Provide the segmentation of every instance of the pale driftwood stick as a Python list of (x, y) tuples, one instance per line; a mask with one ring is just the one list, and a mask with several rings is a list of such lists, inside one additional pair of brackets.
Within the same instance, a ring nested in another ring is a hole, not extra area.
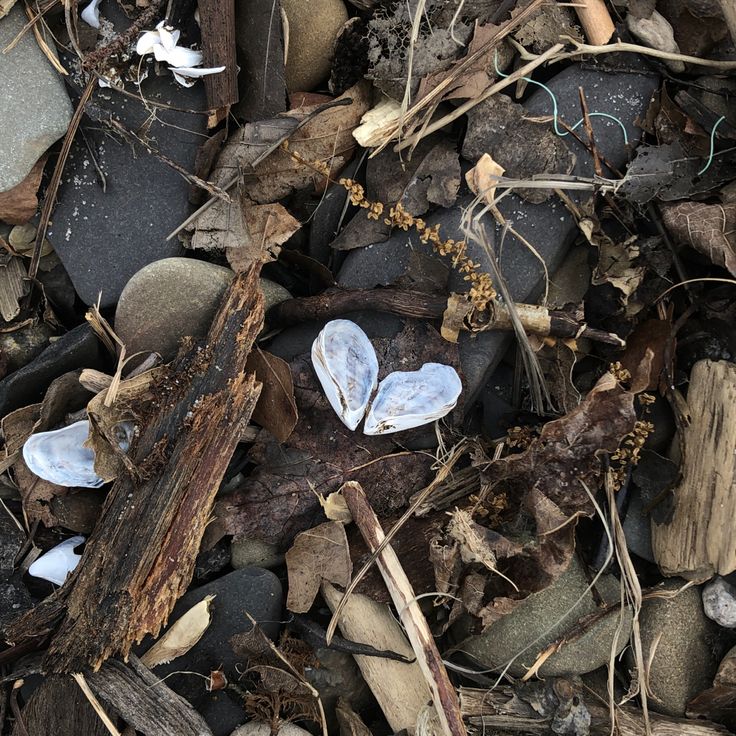
[(708, 579), (714, 574), (726, 575), (736, 569), (736, 546), (734, 542), (733, 520), (736, 516), (736, 365), (730, 362), (702, 360), (692, 369), (687, 397), (691, 423), (683, 430), (682, 442), (684, 449), (681, 464), (681, 480), (674, 493), (675, 508), (673, 517), (669, 524), (652, 523), (652, 542), (655, 559), (666, 575), (677, 575), (698, 582)]
[(720, 5), (732, 39), (736, 44), (736, 3), (732, 0), (720, 0)]
[[(472, 730), (479, 734), (499, 729), (509, 733), (548, 735), (551, 731), (551, 720), (536, 713), (514, 694), (513, 688), (501, 686), (491, 690), (460, 687), (460, 700), (463, 716), (467, 718)], [(700, 720), (677, 719), (650, 712), (651, 736), (727, 736), (731, 733), (722, 725)], [(620, 736), (641, 736), (646, 733), (644, 716), (642, 711), (630, 706), (617, 707), (616, 733)], [(611, 732), (610, 714), (608, 706), (598, 702), (589, 702), (586, 698), (586, 704), (591, 716), (590, 732), (595, 736), (608, 736)]]
[(596, 45), (606, 44), (611, 38), (615, 30), (615, 26), (603, 0), (581, 0), (580, 4), (575, 6), (575, 10), (582, 25), (586, 37), (591, 44)]
[[(444, 733), (450, 736), (465, 736), (466, 732), (456, 691), (449, 678), (431, 632), (418, 604), (412, 587), (393, 549), (389, 544), (378, 556), (377, 564), (406, 632), (420, 667), (433, 696), (433, 701)], [(386, 536), (361, 486), (356, 482), (347, 482), (341, 488), (354, 520), (371, 552), (376, 550)]]
[[(405, 730), (413, 734), (420, 712), (433, 697), (416, 660), (405, 663), (392, 659), (360, 655), (354, 655), (354, 659), (380, 707), (393, 732)], [(348, 599), (338, 619), (339, 628), (343, 635), (352, 641), (370, 645), (377, 649), (388, 650), (413, 658), (412, 649), (401, 628), (387, 605), (379, 603), (359, 593), (353, 593)], [(328, 582), (323, 582), (321, 589), (322, 596), (333, 613), (344, 595)]]

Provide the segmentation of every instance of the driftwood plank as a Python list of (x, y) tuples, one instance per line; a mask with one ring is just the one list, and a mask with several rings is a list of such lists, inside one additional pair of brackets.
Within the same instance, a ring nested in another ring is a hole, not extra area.
[(7, 629), (6, 636), (12, 643), (49, 634), (58, 626), (44, 660), (45, 670), (53, 672), (78, 672), (97, 668), (111, 655), (127, 656), (133, 644), (148, 633), (157, 636), (178, 598), (190, 583), (195, 561), (214, 498), (230, 458), (245, 429), (261, 389), (254, 376), (244, 373), (246, 360), (263, 321), (263, 302), (258, 283), (259, 266), (234, 278), (204, 343), (193, 347), (175, 360), (155, 391), (156, 396), (139, 425), (140, 433), (129, 453), (133, 468), (117, 478), (104, 504), (102, 514), (74, 574), (60, 590)]
[(130, 655), (128, 665), (117, 659), (108, 659), (98, 672), (86, 674), (86, 680), (96, 696), (106, 703), (130, 725), (146, 736), (212, 736), (212, 732), (204, 720), (185, 699), (175, 693), (134, 656)]
[(733, 525), (736, 514), (736, 365), (730, 362), (702, 360), (693, 366), (687, 397), (691, 423), (683, 431), (683, 454), (681, 464), (681, 481), (675, 491), (675, 508), (672, 520), (667, 524), (652, 524), (652, 543), (655, 558), (661, 569), (668, 575), (677, 575), (700, 582), (715, 574), (726, 575), (736, 570), (736, 548)]

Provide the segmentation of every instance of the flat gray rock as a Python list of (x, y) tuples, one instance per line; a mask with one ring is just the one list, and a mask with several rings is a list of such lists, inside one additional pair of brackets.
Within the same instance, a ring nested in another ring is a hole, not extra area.
[[(491, 626), (484, 633), (464, 641), (460, 648), (483, 666), (500, 672), (510, 660), (514, 659), (508, 671), (512, 676), (521, 677), (545, 647), (574, 628), (578, 620), (599, 610), (593, 592), (587, 591), (588, 579), (581, 565), (574, 555), (567, 571), (547, 588), (526, 598), (519, 606)], [(616, 654), (620, 653), (628, 641), (631, 629), (631, 609), (624, 609), (623, 625), (618, 633), (620, 611), (614, 610), (589, 626), (582, 635), (576, 636), (545, 661), (540, 670), (541, 677), (585, 674), (609, 662), (611, 649), (615, 641)], [(601, 575), (596, 584), (596, 592), (605, 603), (614, 604), (620, 600), (619, 581), (612, 575)]]
[[(25, 179), (37, 161), (48, 148), (65, 134), (73, 113), (73, 109), (62, 78), (42, 52), (32, 33), (26, 33), (10, 53), (0, 53), (0, 163), (0, 192), (11, 189)], [(25, 26), (27, 20), (20, 3), (16, 5), (0, 23), (0, 49), (4, 49)]]
[[(513, 194), (501, 201), (499, 208), (512, 227), (534, 246), (538, 256), (510, 234), (500, 251), (498, 229), (490, 216), (484, 218), (489, 233), (494, 233), (501, 271), (515, 301), (535, 302), (543, 292), (544, 272), (540, 257), (544, 262), (551, 277), (561, 264), (577, 230), (574, 220), (558, 198), (553, 197), (539, 204), (532, 204)], [(636, 144), (641, 132), (634, 123), (644, 116), (652, 94), (658, 85), (658, 77), (626, 73), (608, 74), (574, 64), (549, 81), (548, 86), (556, 93), (560, 117), (572, 124), (579, 119), (578, 86), (584, 87), (590, 110), (617, 116), (625, 124), (630, 145)], [(415, 232), (396, 231), (386, 242), (354, 250), (349, 253), (338, 275), (338, 283), (345, 288), (367, 288), (394, 283), (406, 270), (411, 251), (430, 253), (429, 247), (421, 243)], [(466, 400), (472, 403), (486, 379), (495, 368), (509, 343), (509, 333), (488, 332), (475, 335), (462, 334), (460, 341), (461, 359)], [(600, 151), (615, 166), (624, 167), (629, 152), (624, 144), (621, 127), (606, 118), (595, 118), (596, 141)], [(463, 209), (471, 198), (463, 198), (455, 208), (439, 210), (426, 221), (431, 225), (439, 223), (442, 237), (460, 240), (464, 237), (459, 227)], [(592, 158), (582, 146), (568, 136), (563, 139), (577, 158), (572, 174), (589, 177), (593, 175)], [(539, 89), (524, 106), (528, 115), (539, 116), (550, 115), (550, 95)], [(487, 259), (482, 251), (471, 244), (468, 252), (472, 259), (487, 270)], [(458, 273), (451, 273), (449, 287), (455, 291), (465, 291), (466, 287)], [(476, 147), (483, 136), (475, 130)], [(489, 126), (488, 135), (494, 134)]]

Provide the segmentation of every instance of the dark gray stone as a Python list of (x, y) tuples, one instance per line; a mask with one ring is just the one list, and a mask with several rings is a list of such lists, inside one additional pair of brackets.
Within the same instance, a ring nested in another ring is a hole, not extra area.
[(8, 581), (0, 584), (0, 630), (6, 626), (24, 612), (32, 608), (34, 604), (32, 599), (28, 591), (22, 581), (18, 573)]
[[(209, 594), (217, 596), (212, 603), (212, 619), (209, 627), (196, 645), (187, 653), (168, 664), (153, 668), (154, 673), (163, 678), (173, 672), (196, 672), (207, 677), (211, 671), (222, 667), (229, 682), (238, 682), (237, 664), (242, 669), (246, 664), (235, 655), (229, 643), (233, 635), (251, 630), (246, 611), (256, 620), (268, 636), (275, 638), (279, 632), (282, 615), (282, 589), (278, 578), (269, 571), (251, 567), (232, 572), (208, 584), (188, 592), (177, 603), (169, 619), (172, 624), (184, 613)], [(167, 685), (184, 697), (201, 713), (216, 736), (228, 736), (235, 728), (246, 720), (243, 704), (226, 691), (207, 692), (205, 679), (192, 674), (176, 674), (166, 678)]]
[(43, 351), (49, 345), (49, 338), (54, 334), (54, 330), (45, 323), (40, 322), (12, 332), (0, 333), (0, 352), (8, 359), (8, 372), (14, 371), (27, 364)]
[[(62, 261), (81, 299), (88, 304), (94, 303), (102, 291), (101, 306), (113, 305), (131, 276), (147, 264), (180, 253), (180, 242), (175, 238), (167, 242), (164, 238), (189, 215), (188, 184), (180, 174), (138, 145), (128, 143), (101, 121), (111, 117), (146, 138), (150, 146), (189, 171), (193, 171), (197, 149), (204, 140), (206, 116), (156, 106), (155, 114), (135, 95), (140, 94), (153, 104), (160, 104), (196, 111), (206, 108), (204, 88), (200, 81), (188, 89), (177, 84), (169, 71), (157, 77), (152, 66), (139, 92), (134, 85), (129, 85), (130, 98), (112, 89), (97, 89), (87, 110), (94, 124), (84, 126), (85, 136), (106, 179), (105, 191), (82, 136), (77, 135), (65, 168), (57, 205), (48, 237)], [(131, 22), (109, 1), (104, 7), (104, 14), (113, 20), (118, 32)]]
[(0, 381), (0, 418), (15, 409), (41, 400), (46, 389), (52, 380), (67, 372), (82, 368), (104, 368), (104, 360), (98, 339), (87, 324), (82, 324), (53, 342), (29, 364), (11, 374)]
[[(9, 53), (0, 53), (0, 173), (0, 193), (12, 188), (23, 181), (46, 150), (66, 132), (73, 110), (62, 78), (43, 53), (32, 33), (24, 33), (17, 45)], [(0, 23), (0, 49), (5, 49), (22, 31), (27, 21), (22, 7), (18, 3)]]
[[(658, 77), (624, 73), (608, 74), (574, 64), (549, 81), (548, 85), (557, 95), (560, 116), (568, 122), (576, 122), (579, 117), (578, 86), (585, 88), (589, 110), (614, 115), (624, 121), (631, 144), (638, 140), (640, 132), (634, 122), (645, 114), (651, 95), (658, 85)], [(540, 204), (532, 204), (510, 194), (499, 205), (499, 209), (512, 226), (535, 247), (551, 275), (561, 264), (570, 243), (578, 232), (573, 218), (558, 199), (552, 198)], [(387, 242), (351, 251), (338, 275), (338, 283), (349, 288), (369, 288), (393, 282), (406, 268), (406, 262), (412, 249), (429, 252), (414, 232), (396, 231)], [(460, 347), (467, 406), (472, 402), (502, 356), (510, 338), (509, 334), (488, 332), (472, 336), (461, 335)], [(537, 256), (512, 236), (508, 236), (499, 257), (500, 267), (513, 298), (521, 302), (534, 302), (543, 290), (544, 270)], [(598, 149), (616, 166), (623, 167), (628, 156), (619, 125), (606, 119), (594, 118)], [(464, 198), (453, 209), (441, 209), (426, 219), (431, 226), (439, 222), (443, 238), (464, 239), (459, 226), (463, 208), (470, 200)], [(564, 140), (577, 157), (573, 175), (593, 176), (592, 158), (581, 145), (568, 136)], [(549, 115), (550, 99), (545, 90), (538, 90), (525, 105), (526, 113), (536, 116)], [(471, 245), (468, 254), (487, 271), (487, 259), (482, 251)], [(455, 272), (450, 277), (450, 290), (465, 290), (461, 277)], [(485, 217), (485, 223), (489, 233), (497, 230), (493, 218)], [(496, 237), (496, 251), (500, 245)]]
[[(649, 663), (648, 683), (653, 696), (649, 701), (650, 708), (666, 715), (678, 717), (684, 716), (687, 703), (698, 693), (710, 687), (719, 662), (710, 643), (718, 627), (705, 616), (699, 588), (693, 586), (670, 599), (651, 599), (644, 602), (640, 616), (640, 630), (644, 661)], [(665, 590), (674, 591), (686, 583), (681, 579), (670, 579), (664, 585)]]
[[(522, 676), (545, 647), (573, 628), (578, 620), (598, 610), (597, 599), (588, 588), (588, 579), (577, 557), (573, 557), (568, 569), (549, 587), (526, 598), (511, 612), (490, 626), (486, 631), (463, 642), (460, 648), (484, 666), (500, 672), (512, 658), (508, 672), (514, 676)], [(583, 674), (599, 668), (609, 661), (612, 644), (616, 641), (616, 655), (627, 645), (631, 628), (631, 611), (625, 608), (623, 624), (618, 632), (619, 616), (616, 610), (592, 624), (582, 635), (575, 637), (545, 661), (540, 670), (541, 676), (550, 676)], [(612, 604), (620, 600), (619, 581), (611, 575), (601, 575), (596, 584), (596, 592), (605, 603)]]
[(6, 579), (11, 575), (14, 568), (15, 557), (25, 542), (25, 534), (12, 519), (9, 513), (5, 512), (0, 515), (0, 579)]
[(623, 529), (628, 549), (639, 557), (652, 563), (656, 562), (652, 548), (651, 520), (649, 514), (645, 512), (646, 505), (642, 501), (640, 490), (635, 488), (630, 491), (631, 495), (623, 524)]

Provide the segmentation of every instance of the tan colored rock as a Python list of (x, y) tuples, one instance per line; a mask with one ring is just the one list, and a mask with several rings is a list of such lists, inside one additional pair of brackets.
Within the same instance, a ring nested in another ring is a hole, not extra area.
[(328, 78), (332, 59), (334, 43), (341, 28), (348, 19), (348, 14), (343, 0), (281, 0), (281, 5), (288, 21), (288, 43), (285, 73), (288, 92), (299, 92), (311, 91)]

